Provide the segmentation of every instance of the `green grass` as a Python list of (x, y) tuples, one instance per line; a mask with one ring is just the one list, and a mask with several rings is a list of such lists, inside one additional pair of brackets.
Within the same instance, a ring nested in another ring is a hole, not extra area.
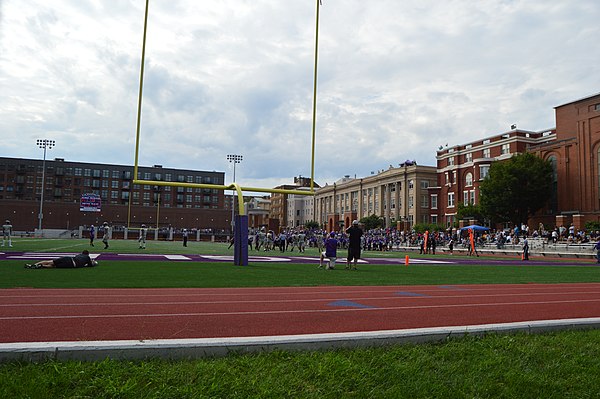
[(407, 345), (377, 348), (320, 352), (274, 352), (251, 355), (238, 355), (225, 358), (171, 362), (162, 360), (132, 362), (108, 360), (92, 363), (50, 361), (38, 364), (11, 363), (0, 366), (0, 398), (39, 398), (58, 397), (81, 398), (371, 398), (595, 398), (600, 391), (600, 331), (582, 331), (540, 335), (492, 335), (453, 340), (441, 344)]
[(424, 285), (522, 283), (600, 282), (600, 268), (585, 266), (488, 266), (466, 265), (439, 266), (425, 265), (363, 265), (356, 271), (347, 271), (342, 268), (332, 271), (316, 270), (317, 261), (312, 264), (299, 264), (267, 262), (253, 264), (243, 267), (227, 263), (152, 261), (106, 261), (96, 268), (72, 269), (23, 269), (23, 261), (5, 261), (0, 263), (0, 288), (28, 287), (43, 288), (130, 288), (243, 287), (273, 286), (364, 285)]
[[(98, 268), (34, 270), (23, 269), (24, 261), (9, 260), (0, 262), (0, 288), (26, 287), (47, 288), (83, 288), (222, 287), (291, 286), (345, 285), (430, 285), (453, 284), (534, 283), (589, 282), (600, 282), (600, 269), (582, 261), (581, 266), (561, 266), (559, 262), (544, 266), (519, 263), (513, 266), (460, 264), (461, 257), (453, 257), (460, 263), (451, 265), (429, 265), (412, 263), (407, 267), (402, 263), (395, 265), (362, 264), (357, 271), (345, 271), (340, 263), (338, 269), (333, 271), (317, 270), (317, 250), (312, 248), (302, 255), (316, 258), (311, 264), (297, 264), (286, 262), (252, 262), (247, 267), (234, 266), (229, 262), (115, 261), (103, 261)], [(231, 255), (233, 250), (223, 243), (191, 242), (187, 248), (176, 242), (149, 241), (147, 250), (139, 250), (136, 241), (112, 240), (110, 248), (105, 251), (98, 244), (91, 252), (187, 254), (202, 254)], [(24, 239), (16, 242), (14, 247), (26, 252), (77, 252), (89, 248), (87, 240), (48, 240)], [(391, 253), (368, 252), (364, 256), (371, 257), (378, 255), (404, 257), (404, 253), (397, 252)], [(278, 256), (279, 252), (263, 252), (251, 251), (251, 254)], [(298, 255), (298, 252), (286, 252), (285, 255)], [(430, 255), (424, 256), (429, 259), (436, 258)], [(420, 256), (411, 254), (412, 259)]]

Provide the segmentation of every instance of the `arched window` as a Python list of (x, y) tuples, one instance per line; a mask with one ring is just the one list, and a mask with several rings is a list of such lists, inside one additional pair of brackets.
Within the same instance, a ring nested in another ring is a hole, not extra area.
[(468, 188), (469, 187), (473, 185), (473, 176), (470, 172), (466, 174), (465, 179), (465, 184)]

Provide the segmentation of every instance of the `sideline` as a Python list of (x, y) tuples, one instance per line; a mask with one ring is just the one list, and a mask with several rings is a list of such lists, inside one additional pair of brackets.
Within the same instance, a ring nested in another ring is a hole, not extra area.
[(215, 357), (222, 357), (233, 354), (256, 353), (277, 350), (289, 351), (328, 350), (344, 348), (374, 347), (395, 344), (439, 342), (473, 336), (482, 336), (489, 333), (511, 334), (521, 332), (530, 333), (543, 333), (568, 330), (600, 329), (600, 318), (571, 319), (519, 322), (494, 324), (474, 325), (365, 332), (295, 335), (234, 338), (182, 339), (138, 341), (127, 340), (119, 341), (47, 342), (0, 344), (0, 362), (18, 361), (37, 362), (49, 360), (62, 361), (99, 361), (109, 358), (117, 360), (140, 360), (152, 358), (175, 360)]

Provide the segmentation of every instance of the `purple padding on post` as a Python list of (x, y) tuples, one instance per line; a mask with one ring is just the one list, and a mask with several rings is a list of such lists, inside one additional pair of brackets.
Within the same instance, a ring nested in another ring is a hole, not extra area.
[(234, 265), (248, 266), (248, 215), (235, 215), (234, 242)]

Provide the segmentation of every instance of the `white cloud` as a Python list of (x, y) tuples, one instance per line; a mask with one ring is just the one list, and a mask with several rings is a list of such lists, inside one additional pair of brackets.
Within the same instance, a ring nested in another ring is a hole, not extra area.
[[(460, 144), (507, 130), (515, 122), (522, 129), (539, 130), (554, 126), (554, 106), (600, 91), (597, 63), (600, 8), (595, 0), (510, 1), (504, 0), (465, 1), (324, 0), (321, 13), (316, 160), (316, 182), (329, 184), (345, 174), (362, 176), (409, 159), (434, 166), (436, 148), (443, 143)], [(150, 4), (140, 150), (140, 164), (225, 171), (230, 182), (231, 170), (224, 156), (233, 152), (245, 155), (236, 171), (238, 182), (245, 186), (266, 187), (292, 182), (294, 175), (310, 176), (314, 23), (315, 1), (226, 0), (217, 2), (151, 0)], [(34, 140), (45, 137), (58, 141), (51, 155), (71, 160), (125, 164), (133, 163), (144, 2), (57, 0), (52, 2), (4, 0), (0, 4), (0, 129), (3, 143), (0, 156), (41, 157)]]

